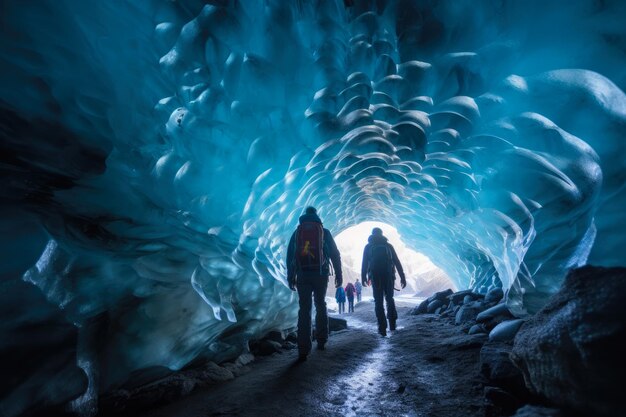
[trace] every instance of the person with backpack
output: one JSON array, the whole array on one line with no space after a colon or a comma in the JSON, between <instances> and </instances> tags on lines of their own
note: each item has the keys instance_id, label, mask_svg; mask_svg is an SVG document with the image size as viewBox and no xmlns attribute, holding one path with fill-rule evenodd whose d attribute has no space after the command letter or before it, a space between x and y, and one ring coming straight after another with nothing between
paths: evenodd
<instances>
[{"instance_id":1,"label":"person with backpack","mask_svg":"<svg viewBox=\"0 0 626 417\"><path fill-rule=\"evenodd\" d=\"M357 279L354 286L355 286L356 293L357 303L361 302L362 290L362 286L361 282Z\"/></svg>"},{"instance_id":2,"label":"person with backpack","mask_svg":"<svg viewBox=\"0 0 626 417\"><path fill-rule=\"evenodd\" d=\"M290 238L287 253L287 279L289 288L294 291L298 290L299 302L298 325L298 334L297 341L299 353L298 361L305 361L312 348L311 323L312 295L314 300L316 311L315 321L317 346L319 350L324 350L328 337L328 317L325 298L327 289L331 262L335 273L335 287L340 288L343 284L340 253L329 230L324 228L315 208L307 207L304 214L299 219L299 225Z\"/></svg>"},{"instance_id":3,"label":"person with backpack","mask_svg":"<svg viewBox=\"0 0 626 417\"><path fill-rule=\"evenodd\" d=\"M350 282L349 281L345 288L345 291L346 297L348 301L348 312L354 312L354 300L356 292L356 289L354 285Z\"/></svg>"},{"instance_id":4,"label":"person with backpack","mask_svg":"<svg viewBox=\"0 0 626 417\"><path fill-rule=\"evenodd\" d=\"M363 286L361 285L361 281L359 281L358 278L354 284L354 288L356 289L356 302L359 303L361 302L361 294L363 291Z\"/></svg>"},{"instance_id":5,"label":"person with backpack","mask_svg":"<svg viewBox=\"0 0 626 417\"><path fill-rule=\"evenodd\" d=\"M345 313L346 294L343 287L339 286L341 287L336 288L335 296L338 306L338 313L341 314Z\"/></svg>"},{"instance_id":6,"label":"person with backpack","mask_svg":"<svg viewBox=\"0 0 626 417\"><path fill-rule=\"evenodd\" d=\"M402 266L392 245L388 243L387 239L380 228L374 227L372 233L364 249L361 274L361 278L365 287L368 282L368 275L372 286L379 332L382 336L386 336L387 322L387 318L389 320L389 328L392 332L396 329L397 313L393 297L394 293L395 269L397 269L401 278L401 285L404 289L406 285L406 278ZM387 305L387 317L385 315L383 300L385 300Z\"/></svg>"}]
</instances>

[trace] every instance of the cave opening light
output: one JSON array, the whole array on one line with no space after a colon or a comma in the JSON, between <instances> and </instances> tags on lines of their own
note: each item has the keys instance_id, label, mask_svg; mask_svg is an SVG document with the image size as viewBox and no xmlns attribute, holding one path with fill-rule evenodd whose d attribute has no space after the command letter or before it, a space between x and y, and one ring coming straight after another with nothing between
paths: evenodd
<instances>
[{"instance_id":1,"label":"cave opening light","mask_svg":"<svg viewBox=\"0 0 626 417\"><path fill-rule=\"evenodd\" d=\"M405 243L396 228L386 223L370 221L366 221L346 229L335 236L335 240L342 257L342 266L344 277L344 283L353 282L360 277L363 250L374 227L378 227L383 230L383 234L394 247L405 272L407 280L406 288L396 293L396 297L411 299L417 301L429 296L434 292L449 288L457 290L456 286L443 270L436 265L425 255L412 249L409 244ZM397 275L396 288L400 289L399 277Z\"/></svg>"}]
</instances>

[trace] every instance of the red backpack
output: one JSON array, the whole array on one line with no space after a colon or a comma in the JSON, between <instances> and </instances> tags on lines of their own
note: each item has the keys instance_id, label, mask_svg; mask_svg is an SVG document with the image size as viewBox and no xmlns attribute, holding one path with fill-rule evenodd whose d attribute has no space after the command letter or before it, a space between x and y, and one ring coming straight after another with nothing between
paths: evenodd
<instances>
[{"instance_id":1,"label":"red backpack","mask_svg":"<svg viewBox=\"0 0 626 417\"><path fill-rule=\"evenodd\" d=\"M300 270L305 271L316 271L322 274L322 268L325 262L323 249L324 235L324 230L322 224L318 222L302 222L298 227L296 234L296 262Z\"/></svg>"}]
</instances>

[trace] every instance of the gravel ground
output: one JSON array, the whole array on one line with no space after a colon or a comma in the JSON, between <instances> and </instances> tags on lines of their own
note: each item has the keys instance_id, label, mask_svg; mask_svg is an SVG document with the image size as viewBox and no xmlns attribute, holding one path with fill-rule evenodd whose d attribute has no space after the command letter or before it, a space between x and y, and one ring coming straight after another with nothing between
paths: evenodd
<instances>
[{"instance_id":1,"label":"gravel ground","mask_svg":"<svg viewBox=\"0 0 626 417\"><path fill-rule=\"evenodd\" d=\"M355 313L340 316L348 321L348 330L332 333L325 351L313 350L306 362L298 363L296 349L261 358L246 366L243 374L231 381L195 391L187 397L141 415L152 417L179 416L366 416L485 416L482 381L479 372L479 350L486 337L482 335L469 336L447 319L434 315L412 316L408 314L409 306L399 303L398 330L383 339L376 331L373 303L364 302L357 305Z\"/></svg>"}]
</instances>

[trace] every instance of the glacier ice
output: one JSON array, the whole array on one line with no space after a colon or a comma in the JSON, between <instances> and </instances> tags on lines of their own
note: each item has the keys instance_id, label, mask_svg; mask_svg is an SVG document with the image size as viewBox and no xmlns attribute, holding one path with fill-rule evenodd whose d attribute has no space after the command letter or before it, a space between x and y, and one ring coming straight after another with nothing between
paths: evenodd
<instances>
[{"instance_id":1,"label":"glacier ice","mask_svg":"<svg viewBox=\"0 0 626 417\"><path fill-rule=\"evenodd\" d=\"M63 329L66 345L77 345L76 361L45 381L55 387L80 363L89 381L89 389L78 405L127 380L132 373L155 367L179 369L198 357L219 361L239 355L248 339L295 324L296 302L285 284L285 244L304 206L314 204L333 234L364 221L382 221L396 228L410 247L426 255L462 288L504 287L510 309L518 314L536 311L572 267L588 263L607 266L622 265L626 115L624 37L626 6L618 1L580 1L566 8L559 2L386 1L208 2L195 1L93 2L43 0L31 3L7 2L3 5L1 130L2 134L2 253L11 257L2 267L3 300L29 300L34 287L46 296L18 308L15 318L35 308L76 328L78 336ZM19 403L37 378L24 377L2 391L2 410ZM3 327L2 352L14 352L7 344L18 327ZM79 382L63 399L88 389ZM39 397L35 406L56 401Z\"/></svg>"}]
</instances>

